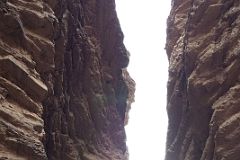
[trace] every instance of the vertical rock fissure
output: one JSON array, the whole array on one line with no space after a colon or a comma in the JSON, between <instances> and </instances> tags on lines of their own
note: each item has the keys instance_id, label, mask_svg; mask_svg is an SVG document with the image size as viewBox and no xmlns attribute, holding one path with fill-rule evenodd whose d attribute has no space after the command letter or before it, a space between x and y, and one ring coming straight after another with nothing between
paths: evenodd
<instances>
[{"instance_id":1,"label":"vertical rock fissure","mask_svg":"<svg viewBox=\"0 0 240 160\"><path fill-rule=\"evenodd\" d=\"M191 0L191 6L187 14L187 20L185 25L184 32L182 52L182 56L181 58L183 63L180 75L180 84L179 91L180 89L183 94L185 96L181 98L184 99L184 100L181 113L181 121L179 127L178 127L176 135L173 142L171 144L169 148L167 148L167 152L168 152L166 159L172 160L170 159L176 159L176 156L178 155L174 155L175 152L179 152L181 150L181 146L180 145L184 139L185 138L190 139L185 141L187 143L182 146L183 150L183 151L181 154L182 158L185 154L186 151L187 153L187 148L190 142L191 135L189 135L185 132L187 132L187 128L189 124L189 120L190 116L188 95L188 84L187 65L187 49L188 35L188 31L190 24L190 17L194 3L194 0Z\"/></svg>"},{"instance_id":2,"label":"vertical rock fissure","mask_svg":"<svg viewBox=\"0 0 240 160\"><path fill-rule=\"evenodd\" d=\"M213 109L212 111L211 106L208 111L201 112L197 113L194 114L195 110L194 106L190 106L189 96L188 95L192 93L189 93L189 83L188 79L190 74L192 73L188 73L188 69L189 69L188 65L188 61L186 61L190 58L187 58L188 54L188 47L187 47L189 43L189 34L191 31L191 20L197 10L197 8L196 7L194 12L194 10L195 0L192 0L191 3L189 11L187 15L187 19L185 28L184 32L183 49L183 61L184 73L185 88L186 86L185 90L186 98L185 96L186 102L186 109L182 111L185 112L182 117L184 118L186 122L182 122L182 124L185 128L186 131L188 127L192 127L194 128L197 126L189 126L190 122L189 123L190 120L195 118L196 117L191 118L191 117L200 113L207 114L209 115L205 116L208 120L206 126L200 126L203 128L208 128L208 125L211 119L212 113L213 115ZM191 137L193 141L189 141L189 145L192 143L197 146L196 149L192 150L196 153L192 153L194 154L194 159L200 159L205 146L204 144L208 136L208 132L207 130L206 136L202 135L195 135L193 131L192 136L188 135L184 137L187 139ZM188 146L183 145L182 147L184 151L179 154L182 159L186 156L187 150L188 149L184 147L189 147L191 146L186 145ZM201 1L201 5L205 5L203 4L208 2L206 1ZM203 136L203 138L199 138L199 136ZM202 139L203 140L198 140L198 139Z\"/></svg>"}]
</instances>

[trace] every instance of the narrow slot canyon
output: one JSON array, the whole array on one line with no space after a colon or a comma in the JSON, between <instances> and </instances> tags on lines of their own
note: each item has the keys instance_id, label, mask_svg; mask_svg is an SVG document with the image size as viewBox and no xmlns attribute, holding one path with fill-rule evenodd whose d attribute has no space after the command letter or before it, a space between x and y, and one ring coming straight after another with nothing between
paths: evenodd
<instances>
[{"instance_id":1,"label":"narrow slot canyon","mask_svg":"<svg viewBox=\"0 0 240 160\"><path fill-rule=\"evenodd\" d=\"M142 160L146 159L155 160L163 160L165 155L165 149L167 129L167 122L168 124L166 107L168 68L168 62L167 55L165 50L167 18L170 12L170 1L162 2L155 0L151 0L147 2L143 0L116 0L116 8L118 16L124 35L124 43L130 54L130 62L128 68L129 73L136 83L135 100L130 110L128 123L126 127L127 141L129 152L129 160Z\"/></svg>"},{"instance_id":2,"label":"narrow slot canyon","mask_svg":"<svg viewBox=\"0 0 240 160\"><path fill-rule=\"evenodd\" d=\"M240 57L240 0L174 0L168 1L148 0L0 0L0 160L240 160L239 138L240 128Z\"/></svg>"}]
</instances>

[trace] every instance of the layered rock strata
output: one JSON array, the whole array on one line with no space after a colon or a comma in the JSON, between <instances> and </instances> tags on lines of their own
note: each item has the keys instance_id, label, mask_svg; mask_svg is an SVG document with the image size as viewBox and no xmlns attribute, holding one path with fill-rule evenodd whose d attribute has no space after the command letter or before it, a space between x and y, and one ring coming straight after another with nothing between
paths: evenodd
<instances>
[{"instance_id":1,"label":"layered rock strata","mask_svg":"<svg viewBox=\"0 0 240 160\"><path fill-rule=\"evenodd\" d=\"M170 63L169 71L168 94L168 102L167 106L169 121L167 144L166 160L237 160L240 158L239 137L240 130L239 126L240 114L239 102L240 90L240 79L239 75L240 71L240 40L239 36L240 30L240 1L236 0L216 0L212 1L202 0L173 0L171 13L168 19L168 27L167 32L168 34L166 48Z\"/></svg>"},{"instance_id":2,"label":"layered rock strata","mask_svg":"<svg viewBox=\"0 0 240 160\"><path fill-rule=\"evenodd\" d=\"M126 138L124 128L127 112L133 99L134 89L134 82L127 73L126 69L129 59L129 55L123 44L123 37L115 10L115 2L111 0L1 0L0 5L0 159L21 160L126 160L128 156L125 142Z\"/></svg>"}]
</instances>

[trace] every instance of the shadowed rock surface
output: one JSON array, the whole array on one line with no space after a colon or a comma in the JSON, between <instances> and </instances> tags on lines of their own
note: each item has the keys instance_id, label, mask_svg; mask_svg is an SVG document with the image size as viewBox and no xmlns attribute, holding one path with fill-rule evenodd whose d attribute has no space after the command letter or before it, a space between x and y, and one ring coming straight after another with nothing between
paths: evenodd
<instances>
[{"instance_id":1,"label":"shadowed rock surface","mask_svg":"<svg viewBox=\"0 0 240 160\"><path fill-rule=\"evenodd\" d=\"M171 13L168 19L168 27L167 32L168 34L166 48L170 63L169 71L168 94L168 102L167 106L169 121L167 143L166 160L240 160L240 148L239 137L240 129L239 125L240 121L240 79L239 75L240 71L240 40L239 36L240 30L240 1L236 0L216 0L212 1L202 0L173 0Z\"/></svg>"},{"instance_id":2,"label":"shadowed rock surface","mask_svg":"<svg viewBox=\"0 0 240 160\"><path fill-rule=\"evenodd\" d=\"M127 113L133 100L134 88L135 84L126 71L129 59L129 55L123 44L123 37L115 10L115 2L111 0L1 0L0 5L0 159L9 160L127 160L128 158L124 125L127 121Z\"/></svg>"}]
</instances>

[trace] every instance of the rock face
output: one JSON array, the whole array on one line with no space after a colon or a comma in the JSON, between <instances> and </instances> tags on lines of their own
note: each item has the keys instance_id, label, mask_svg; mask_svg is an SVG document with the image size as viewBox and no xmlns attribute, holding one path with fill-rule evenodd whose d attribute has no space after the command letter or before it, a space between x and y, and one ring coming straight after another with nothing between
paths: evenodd
<instances>
[{"instance_id":1,"label":"rock face","mask_svg":"<svg viewBox=\"0 0 240 160\"><path fill-rule=\"evenodd\" d=\"M240 1L236 0L216 0L212 1L202 0L172 0L172 9L168 21L168 34L166 48L170 63L169 71L168 94L168 103L167 107L169 119L169 124L167 142L166 160L238 160L240 157L240 148L239 137L240 129L239 125L240 121L240 79L239 75L240 71L240 40L239 36L240 30Z\"/></svg>"},{"instance_id":2,"label":"rock face","mask_svg":"<svg viewBox=\"0 0 240 160\"><path fill-rule=\"evenodd\" d=\"M133 100L134 88L134 82L127 73L126 68L130 57L123 44L123 37L115 11L115 2L111 0L0 0L0 7L0 159L21 160L126 160L128 156L125 140L126 140L124 125L130 105Z\"/></svg>"}]
</instances>

